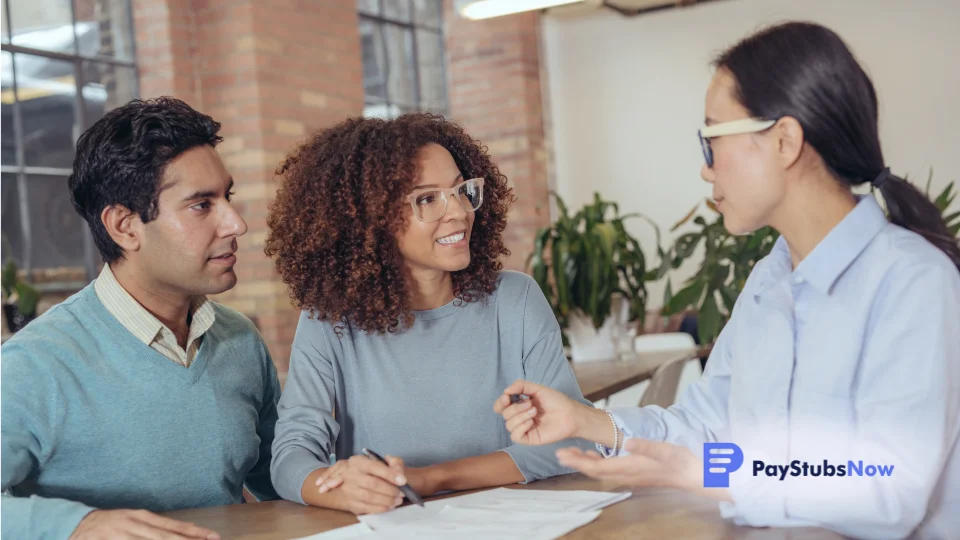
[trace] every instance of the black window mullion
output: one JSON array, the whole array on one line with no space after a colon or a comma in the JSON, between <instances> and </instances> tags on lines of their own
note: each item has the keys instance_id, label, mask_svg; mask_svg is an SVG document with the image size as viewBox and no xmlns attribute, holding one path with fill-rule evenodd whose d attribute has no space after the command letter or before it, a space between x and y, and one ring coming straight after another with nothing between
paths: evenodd
<instances>
[{"instance_id":1,"label":"black window mullion","mask_svg":"<svg viewBox=\"0 0 960 540\"><path fill-rule=\"evenodd\" d=\"M19 97L17 77L17 55L11 53L11 81L14 98L13 103L13 114L17 176L18 203L20 211L21 229L23 236L23 259L19 264L26 271L32 270L32 238L26 176L24 171L25 159L22 112ZM9 22L9 5L7 5L7 13Z\"/></svg>"},{"instance_id":2,"label":"black window mullion","mask_svg":"<svg viewBox=\"0 0 960 540\"><path fill-rule=\"evenodd\" d=\"M71 22L71 33L73 37L73 51L75 55L79 55L80 51L79 42L76 31L77 24L76 15L76 4L73 0L70 2Z\"/></svg>"},{"instance_id":3,"label":"black window mullion","mask_svg":"<svg viewBox=\"0 0 960 540\"><path fill-rule=\"evenodd\" d=\"M6 28L8 40L11 44L13 40L12 29L12 25L10 21L10 15L9 0L3 0L3 13L4 19L3 23Z\"/></svg>"},{"instance_id":4,"label":"black window mullion","mask_svg":"<svg viewBox=\"0 0 960 540\"><path fill-rule=\"evenodd\" d=\"M69 54L61 52L33 48L20 45L11 44L2 44L3 50L14 53L23 53L46 58L70 61L77 59L114 65L132 68L136 68L136 63L114 57L110 57L97 55L92 56L77 54Z\"/></svg>"},{"instance_id":5,"label":"black window mullion","mask_svg":"<svg viewBox=\"0 0 960 540\"><path fill-rule=\"evenodd\" d=\"M411 36L412 50L413 81L414 85L414 98L416 110L422 110L422 99L420 83L420 69L419 71L420 58L418 50L418 41L416 25L414 24L407 29ZM410 0L409 5L411 16L411 20L415 22L414 6L412 4L412 0Z\"/></svg>"},{"instance_id":6,"label":"black window mullion","mask_svg":"<svg viewBox=\"0 0 960 540\"><path fill-rule=\"evenodd\" d=\"M391 106L390 91L390 63L389 48L387 41L386 34L384 30L386 25L381 22L375 23L380 36L380 41L383 52L383 56L384 60L382 70L382 74L384 82L384 97L388 112Z\"/></svg>"}]
</instances>

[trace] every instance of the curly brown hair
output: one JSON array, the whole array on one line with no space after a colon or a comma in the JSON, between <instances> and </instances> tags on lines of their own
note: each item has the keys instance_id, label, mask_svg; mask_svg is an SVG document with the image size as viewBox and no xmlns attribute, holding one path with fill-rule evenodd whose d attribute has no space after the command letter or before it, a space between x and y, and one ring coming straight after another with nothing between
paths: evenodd
<instances>
[{"instance_id":1,"label":"curly brown hair","mask_svg":"<svg viewBox=\"0 0 960 540\"><path fill-rule=\"evenodd\" d=\"M510 254L502 241L508 210L514 198L507 180L490 158L484 146L466 134L462 127L435 114L415 113L388 120L361 117L348 119L311 137L292 152L276 171L282 181L269 212L265 254L275 258L276 268L297 308L310 312L311 316L333 323L339 332L348 324L365 332L395 332L414 321L409 301L407 270L396 239L404 224L404 197L411 191L418 173L416 156L422 147L433 142L448 150L465 178L484 177L484 203L476 212L470 240L471 261L468 268L452 273L455 297L462 302L478 301L494 291L502 257Z\"/></svg>"}]
</instances>

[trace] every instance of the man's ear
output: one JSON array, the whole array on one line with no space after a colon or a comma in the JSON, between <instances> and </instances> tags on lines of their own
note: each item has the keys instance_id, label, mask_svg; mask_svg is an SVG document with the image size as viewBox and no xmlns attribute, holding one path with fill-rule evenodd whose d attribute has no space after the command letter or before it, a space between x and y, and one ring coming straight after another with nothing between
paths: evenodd
<instances>
[{"instance_id":1,"label":"man's ear","mask_svg":"<svg viewBox=\"0 0 960 540\"><path fill-rule=\"evenodd\" d=\"M108 234L125 252L137 251L141 245L142 223L138 214L121 205L112 205L103 209L100 218Z\"/></svg>"}]
</instances>

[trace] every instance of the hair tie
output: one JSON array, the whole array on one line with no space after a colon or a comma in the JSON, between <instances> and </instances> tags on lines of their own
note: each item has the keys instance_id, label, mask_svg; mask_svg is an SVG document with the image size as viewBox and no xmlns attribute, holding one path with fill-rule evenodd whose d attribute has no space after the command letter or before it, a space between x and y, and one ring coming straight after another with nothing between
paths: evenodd
<instances>
[{"instance_id":1,"label":"hair tie","mask_svg":"<svg viewBox=\"0 0 960 540\"><path fill-rule=\"evenodd\" d=\"M880 188L881 186L886 180L890 175L890 168L886 167L879 173L871 183L874 188Z\"/></svg>"}]
</instances>

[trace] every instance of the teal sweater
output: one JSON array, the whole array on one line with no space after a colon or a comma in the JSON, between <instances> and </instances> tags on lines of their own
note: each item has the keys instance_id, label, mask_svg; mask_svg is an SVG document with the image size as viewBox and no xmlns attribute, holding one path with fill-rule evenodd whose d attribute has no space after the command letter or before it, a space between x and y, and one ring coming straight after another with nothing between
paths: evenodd
<instances>
[{"instance_id":1,"label":"teal sweater","mask_svg":"<svg viewBox=\"0 0 960 540\"><path fill-rule=\"evenodd\" d=\"M260 500L278 498L268 477L280 389L275 368L259 333L247 317L215 303L216 317L189 369L175 363L138 340L105 309L91 284L20 331L2 347L2 383L0 408L2 435L2 538L68 538L81 519L93 509L132 508L157 511L241 503L243 484Z\"/></svg>"}]
</instances>

